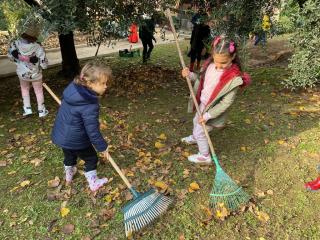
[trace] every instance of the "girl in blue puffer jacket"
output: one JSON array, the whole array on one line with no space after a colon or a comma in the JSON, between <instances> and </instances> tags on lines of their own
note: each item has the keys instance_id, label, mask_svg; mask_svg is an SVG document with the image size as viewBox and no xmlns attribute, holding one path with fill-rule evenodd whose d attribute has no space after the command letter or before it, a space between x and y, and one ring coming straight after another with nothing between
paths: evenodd
<instances>
[{"instance_id":1,"label":"girl in blue puffer jacket","mask_svg":"<svg viewBox=\"0 0 320 240\"><path fill-rule=\"evenodd\" d=\"M64 155L64 166L66 177L66 185L70 184L77 170L76 166L78 157L85 161L85 176L89 184L90 190L94 192L108 182L107 178L98 179L96 170L98 159L96 151L101 152L106 159L108 155L108 146L99 129L99 104L98 97L105 93L107 85L111 78L111 69L99 63L90 62L85 65L81 71L80 75L74 79L63 92L63 97L61 105L57 114L52 133L52 142L62 148Z\"/></svg>"}]
</instances>

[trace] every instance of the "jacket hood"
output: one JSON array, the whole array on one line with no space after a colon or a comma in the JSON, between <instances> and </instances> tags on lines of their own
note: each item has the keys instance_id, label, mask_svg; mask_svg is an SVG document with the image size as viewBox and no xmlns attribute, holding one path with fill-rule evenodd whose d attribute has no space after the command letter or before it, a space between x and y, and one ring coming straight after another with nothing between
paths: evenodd
<instances>
[{"instance_id":1,"label":"jacket hood","mask_svg":"<svg viewBox=\"0 0 320 240\"><path fill-rule=\"evenodd\" d=\"M40 45L39 44L35 42L33 43L29 43L23 39L19 39L21 40L16 41L16 45L22 55L29 56L35 54L40 47Z\"/></svg>"},{"instance_id":2,"label":"jacket hood","mask_svg":"<svg viewBox=\"0 0 320 240\"><path fill-rule=\"evenodd\" d=\"M63 95L63 100L69 104L71 105L75 105L80 106L78 105L94 104L98 103L98 98L95 92L81 85L77 84L73 82L69 84L69 86L64 90Z\"/></svg>"}]
</instances>

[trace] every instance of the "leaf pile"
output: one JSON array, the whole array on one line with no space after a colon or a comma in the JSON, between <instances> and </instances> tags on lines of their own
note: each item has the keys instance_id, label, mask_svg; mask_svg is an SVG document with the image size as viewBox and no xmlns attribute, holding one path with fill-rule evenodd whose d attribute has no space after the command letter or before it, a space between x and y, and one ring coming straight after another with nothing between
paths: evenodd
<instances>
[{"instance_id":1,"label":"leaf pile","mask_svg":"<svg viewBox=\"0 0 320 240\"><path fill-rule=\"evenodd\" d=\"M133 65L125 69L120 69L123 71L114 73L115 77L111 90L112 95L131 98L136 96L145 94L153 90L160 88L165 88L169 82L173 79L178 79L180 76L178 71L159 65L155 65L151 66L147 65Z\"/></svg>"}]
</instances>

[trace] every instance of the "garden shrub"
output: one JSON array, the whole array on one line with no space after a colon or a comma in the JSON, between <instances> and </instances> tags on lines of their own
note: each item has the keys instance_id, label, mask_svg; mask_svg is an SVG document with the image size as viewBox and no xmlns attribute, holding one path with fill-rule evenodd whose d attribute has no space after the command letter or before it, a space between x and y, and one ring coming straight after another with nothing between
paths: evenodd
<instances>
[{"instance_id":1,"label":"garden shrub","mask_svg":"<svg viewBox=\"0 0 320 240\"><path fill-rule=\"evenodd\" d=\"M314 87L320 80L320 53L319 49L320 45L320 0L308 0L304 6L295 17L295 22L296 30L290 39L292 45L294 50L294 53L290 60L289 67L291 71L291 76L283 81L284 87L291 89Z\"/></svg>"}]
</instances>

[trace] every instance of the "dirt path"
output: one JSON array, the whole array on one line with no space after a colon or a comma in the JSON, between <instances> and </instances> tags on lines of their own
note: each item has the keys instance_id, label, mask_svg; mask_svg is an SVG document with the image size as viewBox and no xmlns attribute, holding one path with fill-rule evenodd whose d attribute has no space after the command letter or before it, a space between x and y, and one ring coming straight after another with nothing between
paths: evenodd
<instances>
[{"instance_id":1,"label":"dirt path","mask_svg":"<svg viewBox=\"0 0 320 240\"><path fill-rule=\"evenodd\" d=\"M250 55L249 59L249 63L248 63L250 67L265 66L271 65L272 66L286 67L288 64L288 59L291 57L292 53L292 49L289 45L288 38L287 36L279 36L272 39L268 39L268 41L266 47L262 47L261 45L257 46L255 46L251 43L249 43L249 51Z\"/></svg>"}]
</instances>

